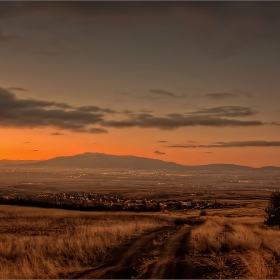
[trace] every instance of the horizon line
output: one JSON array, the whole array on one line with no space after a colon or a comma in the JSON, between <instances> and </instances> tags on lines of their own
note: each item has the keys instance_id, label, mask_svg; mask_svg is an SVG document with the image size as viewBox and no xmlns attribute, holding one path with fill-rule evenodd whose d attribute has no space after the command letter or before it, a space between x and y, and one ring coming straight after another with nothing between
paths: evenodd
<instances>
[{"instance_id":1,"label":"horizon line","mask_svg":"<svg viewBox=\"0 0 280 280\"><path fill-rule=\"evenodd\" d=\"M140 156L126 154L122 155L110 154L99 152L85 152L83 153L76 154L70 155L66 155L60 156L44 159L34 160L36 159L0 159L0 161L33 161L38 162L50 160L57 158L64 157L70 157L79 155L90 154L101 154L105 155L121 157L126 156L130 156L140 158L150 159L153 160L157 160L168 163L172 163L187 167L201 166L218 165L233 165L237 166L254 168L258 169L268 167L273 167L280 168L280 166L270 165L266 165L258 167L250 166L251 165L246 165L231 163L212 163L197 165L187 165L179 163L172 161L167 161L160 159L156 158L152 158Z\"/></svg>"}]
</instances>

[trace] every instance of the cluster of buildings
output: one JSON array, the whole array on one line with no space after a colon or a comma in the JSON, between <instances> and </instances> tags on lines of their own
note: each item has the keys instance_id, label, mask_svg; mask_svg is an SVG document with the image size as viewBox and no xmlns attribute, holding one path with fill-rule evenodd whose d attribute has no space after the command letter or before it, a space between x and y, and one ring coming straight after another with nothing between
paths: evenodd
<instances>
[{"instance_id":1,"label":"cluster of buildings","mask_svg":"<svg viewBox=\"0 0 280 280\"><path fill-rule=\"evenodd\" d=\"M199 208L203 209L208 206L210 206L210 203L203 205L194 203L192 199L179 201L177 200L147 199L145 198L141 199L129 198L106 195L98 193L89 193L81 192L79 193L56 193L44 194L37 196L37 200L44 201L48 201L60 205L72 203L86 207L90 207L97 208L101 206L112 210L175 210L191 208Z\"/></svg>"},{"instance_id":2,"label":"cluster of buildings","mask_svg":"<svg viewBox=\"0 0 280 280\"><path fill-rule=\"evenodd\" d=\"M85 210L111 210L116 211L120 210L151 211L166 211L188 209L194 209L221 208L230 206L235 207L241 205L228 205L215 202L195 202L191 199L185 200L151 199L137 199L113 196L101 194L99 193L73 192L71 193L50 193L37 195L32 197L24 198L8 196L4 196L0 197L0 203L21 205L36 206Z\"/></svg>"}]
</instances>

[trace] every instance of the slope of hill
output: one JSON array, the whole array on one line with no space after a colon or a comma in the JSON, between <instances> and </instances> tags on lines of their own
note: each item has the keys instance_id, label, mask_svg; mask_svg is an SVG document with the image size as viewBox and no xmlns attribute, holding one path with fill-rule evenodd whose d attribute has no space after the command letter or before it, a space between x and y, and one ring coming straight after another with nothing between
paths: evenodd
<instances>
[{"instance_id":1,"label":"slope of hill","mask_svg":"<svg viewBox=\"0 0 280 280\"><path fill-rule=\"evenodd\" d=\"M192 171L197 171L216 172L222 171L224 172L243 171L249 171L258 170L258 168L254 168L252 167L239 165L231 164L210 164L206 165L202 165L190 166L186 166L187 170Z\"/></svg>"},{"instance_id":2,"label":"slope of hill","mask_svg":"<svg viewBox=\"0 0 280 280\"><path fill-rule=\"evenodd\" d=\"M61 168L110 168L114 169L118 168L125 169L131 169L135 170L142 169L157 169L180 170L184 170L186 166L170 162L166 162L159 160L133 156L123 156L111 155L99 153L85 153L72 156L57 157L55 158L39 162L28 164L30 166L41 168L54 168L52 167Z\"/></svg>"},{"instance_id":3,"label":"slope of hill","mask_svg":"<svg viewBox=\"0 0 280 280\"><path fill-rule=\"evenodd\" d=\"M162 160L133 156L128 155L124 156L113 155L98 153L86 153L70 156L63 156L41 161L20 161L0 160L0 168L9 167L43 168L66 168L73 169L88 168L113 169L148 170L162 170L196 172L211 172L215 173L220 172L238 172L261 171L265 172L274 171L280 171L280 167L271 166L267 166L259 168L253 168L253 167L230 164L213 164L205 165L187 166L171 162L162 161Z\"/></svg>"}]
</instances>

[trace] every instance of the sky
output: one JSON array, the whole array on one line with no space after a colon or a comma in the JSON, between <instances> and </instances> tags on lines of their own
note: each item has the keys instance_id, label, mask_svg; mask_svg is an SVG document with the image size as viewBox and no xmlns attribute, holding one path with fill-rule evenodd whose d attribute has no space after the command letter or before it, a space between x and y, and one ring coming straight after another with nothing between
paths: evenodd
<instances>
[{"instance_id":1,"label":"sky","mask_svg":"<svg viewBox=\"0 0 280 280\"><path fill-rule=\"evenodd\" d=\"M95 152L120 155L131 155L159 159L187 165L199 165L215 163L230 163L257 167L269 165L280 166L280 85L279 81L280 65L280 2L74 2L1 2L0 8L0 159L33 159L38 160L89 152Z\"/></svg>"}]
</instances>

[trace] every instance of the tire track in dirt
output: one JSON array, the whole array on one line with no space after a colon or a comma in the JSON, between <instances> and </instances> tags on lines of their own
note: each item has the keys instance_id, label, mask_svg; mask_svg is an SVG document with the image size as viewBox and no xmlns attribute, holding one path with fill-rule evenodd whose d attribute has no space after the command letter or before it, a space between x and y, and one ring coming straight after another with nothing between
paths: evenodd
<instances>
[{"instance_id":1,"label":"tire track in dirt","mask_svg":"<svg viewBox=\"0 0 280 280\"><path fill-rule=\"evenodd\" d=\"M134 239L130 242L120 248L115 249L111 254L112 258L108 260L103 264L99 266L86 271L76 276L75 279L129 279L133 278L140 279L185 279L189 278L196 279L201 279L204 271L193 265L193 259L189 256L188 247L190 232L192 227L202 223L200 219L192 218L187 219L181 219L174 221L175 225L167 226L146 233Z\"/></svg>"},{"instance_id":2,"label":"tire track in dirt","mask_svg":"<svg viewBox=\"0 0 280 280\"><path fill-rule=\"evenodd\" d=\"M198 278L197 271L185 261L185 256L188 252L187 251L187 240L189 239L190 231L190 226L184 226L166 242L161 254L161 258L148 266L146 272L142 274L140 278L147 279L175 279Z\"/></svg>"},{"instance_id":3,"label":"tire track in dirt","mask_svg":"<svg viewBox=\"0 0 280 280\"><path fill-rule=\"evenodd\" d=\"M129 279L138 275L137 269L140 265L142 257L145 253L149 255L149 251L153 245L153 241L159 237L170 233L171 232L177 232L178 229L182 228L182 225L174 225L172 226L166 226L144 234L138 237L131 243L127 244L121 248L114 249L112 253L113 257L104 264L94 268L86 271L73 278L76 279Z\"/></svg>"}]
</instances>

